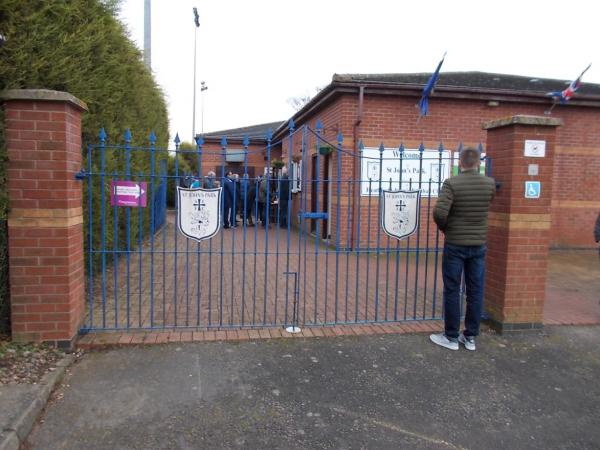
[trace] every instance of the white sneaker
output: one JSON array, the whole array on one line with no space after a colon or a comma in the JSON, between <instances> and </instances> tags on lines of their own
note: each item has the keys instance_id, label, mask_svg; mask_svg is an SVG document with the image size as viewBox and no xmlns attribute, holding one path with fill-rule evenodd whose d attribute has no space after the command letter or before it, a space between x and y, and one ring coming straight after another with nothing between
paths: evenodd
<instances>
[{"instance_id":1,"label":"white sneaker","mask_svg":"<svg viewBox=\"0 0 600 450\"><path fill-rule=\"evenodd\" d=\"M459 346L458 341L454 340L450 340L444 333L430 335L430 340L434 343L440 346L447 348L451 350L458 350Z\"/></svg>"},{"instance_id":2,"label":"white sneaker","mask_svg":"<svg viewBox=\"0 0 600 450\"><path fill-rule=\"evenodd\" d=\"M462 332L459 336L458 341L464 345L467 350L474 351L476 350L476 346L474 337L467 337Z\"/></svg>"}]
</instances>

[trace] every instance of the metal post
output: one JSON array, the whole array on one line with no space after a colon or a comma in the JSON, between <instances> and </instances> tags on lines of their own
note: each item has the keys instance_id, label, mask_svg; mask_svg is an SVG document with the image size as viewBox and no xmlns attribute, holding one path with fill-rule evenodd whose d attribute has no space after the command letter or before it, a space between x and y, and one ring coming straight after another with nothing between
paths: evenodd
<instances>
[{"instance_id":1,"label":"metal post","mask_svg":"<svg viewBox=\"0 0 600 450\"><path fill-rule=\"evenodd\" d=\"M195 124L196 102L196 62L197 34L197 30L199 27L199 18L196 6L193 8L195 24L194 41L194 49L193 66L194 64L193 73L193 113L192 138L192 142L196 141L195 140Z\"/></svg>"},{"instance_id":2,"label":"metal post","mask_svg":"<svg viewBox=\"0 0 600 450\"><path fill-rule=\"evenodd\" d=\"M144 53L143 51L144 62L150 71L151 69L151 0L145 0L144 3Z\"/></svg>"},{"instance_id":3,"label":"metal post","mask_svg":"<svg viewBox=\"0 0 600 450\"><path fill-rule=\"evenodd\" d=\"M204 112L204 94L203 94L208 88L205 83L205 81L201 81L201 132L203 136L204 134L204 128L203 124Z\"/></svg>"}]
</instances>

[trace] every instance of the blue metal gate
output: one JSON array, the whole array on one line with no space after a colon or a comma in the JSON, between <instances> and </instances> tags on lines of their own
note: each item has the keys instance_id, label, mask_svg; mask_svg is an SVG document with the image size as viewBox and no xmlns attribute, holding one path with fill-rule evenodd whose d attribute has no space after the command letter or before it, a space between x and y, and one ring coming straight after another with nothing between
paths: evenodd
<instances>
[{"instance_id":1,"label":"blue metal gate","mask_svg":"<svg viewBox=\"0 0 600 450\"><path fill-rule=\"evenodd\" d=\"M102 130L99 144L88 147L86 168L77 177L85 181L86 204L87 314L83 331L119 329L207 328L302 326L441 319L441 277L442 237L430 218L443 179L455 169L455 153L439 145L436 149L396 147L392 148L345 147L340 131L318 125L313 129L305 125L296 129L292 121L284 138L273 142L270 132L260 147L245 138L240 148L231 148L224 137L216 148L198 138L193 149L182 149L177 136L173 149L156 148L156 138L152 132L147 147L131 147L131 134L126 132L123 145L108 145ZM221 185L227 181L228 156L237 153L241 161L235 168L241 180L234 183L233 223L208 241L194 242L179 232L176 225L176 186L183 185L188 174L206 184L208 171L216 171L214 182ZM421 189L422 193L420 224L414 235L400 241L386 235L381 228L381 190ZM123 206L111 200L119 183L131 192L147 191L147 204ZM245 178L253 170L256 176Z\"/></svg>"}]
</instances>

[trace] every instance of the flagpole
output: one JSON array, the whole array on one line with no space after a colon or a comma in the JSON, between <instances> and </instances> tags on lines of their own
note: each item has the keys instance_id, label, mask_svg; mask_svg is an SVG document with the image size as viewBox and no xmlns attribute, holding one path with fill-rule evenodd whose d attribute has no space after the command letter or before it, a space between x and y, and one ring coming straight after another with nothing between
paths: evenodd
<instances>
[{"instance_id":1,"label":"flagpole","mask_svg":"<svg viewBox=\"0 0 600 450\"><path fill-rule=\"evenodd\" d=\"M555 106L556 106L557 102L554 102L550 108L549 110L544 111L545 116L546 115L550 115Z\"/></svg>"}]
</instances>

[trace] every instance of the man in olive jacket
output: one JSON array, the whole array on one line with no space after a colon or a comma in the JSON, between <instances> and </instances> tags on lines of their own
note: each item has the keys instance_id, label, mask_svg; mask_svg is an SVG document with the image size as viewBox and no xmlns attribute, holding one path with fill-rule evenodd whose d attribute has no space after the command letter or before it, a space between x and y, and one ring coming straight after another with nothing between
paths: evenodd
<instances>
[{"instance_id":1,"label":"man in olive jacket","mask_svg":"<svg viewBox=\"0 0 600 450\"><path fill-rule=\"evenodd\" d=\"M493 179L479 173L480 157L478 150L471 148L466 148L460 152L459 161L460 172L457 176L445 179L433 213L434 220L445 236L445 243L442 264L445 331L441 334L434 334L429 337L436 344L452 350L459 350L459 341L469 350L475 350L475 338L479 333L480 322L483 302L485 263L489 205L495 194L495 183ZM466 289L466 299L465 330L460 335L460 295L461 277L464 270Z\"/></svg>"}]
</instances>

